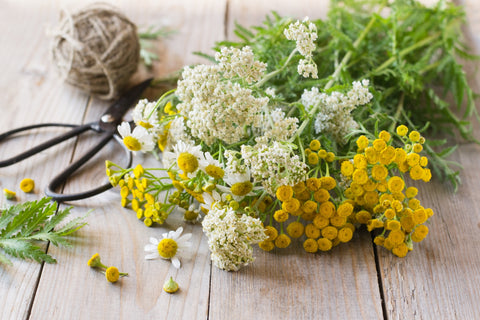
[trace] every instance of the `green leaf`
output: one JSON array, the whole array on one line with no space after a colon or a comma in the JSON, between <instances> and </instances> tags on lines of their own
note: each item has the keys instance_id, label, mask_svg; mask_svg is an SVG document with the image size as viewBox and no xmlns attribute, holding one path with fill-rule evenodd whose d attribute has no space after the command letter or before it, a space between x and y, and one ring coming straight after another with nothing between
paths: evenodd
<instances>
[{"instance_id":1,"label":"green leaf","mask_svg":"<svg viewBox=\"0 0 480 320\"><path fill-rule=\"evenodd\" d=\"M50 198L42 198L41 200L22 203L10 207L3 211L0 217L0 263L11 264L11 261L2 253L22 259L30 259L40 262L54 263L56 260L45 252L42 248L35 244L39 241L49 241L56 246L61 245L66 246L70 245L66 237L85 225L84 217L75 218L68 222L62 227L55 229L70 213L71 208L62 209L57 211L57 204L54 202L50 202Z\"/></svg>"}]
</instances>

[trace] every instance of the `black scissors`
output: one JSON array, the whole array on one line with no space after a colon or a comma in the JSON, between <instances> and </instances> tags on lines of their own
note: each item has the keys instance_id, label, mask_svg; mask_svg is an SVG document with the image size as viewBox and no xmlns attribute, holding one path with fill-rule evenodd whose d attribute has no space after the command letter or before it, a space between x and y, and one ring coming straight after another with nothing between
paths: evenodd
<instances>
[{"instance_id":1,"label":"black scissors","mask_svg":"<svg viewBox=\"0 0 480 320\"><path fill-rule=\"evenodd\" d=\"M12 165L36 154L44 150L85 132L91 130L101 134L101 141L90 149L79 159L73 163L55 177L48 185L45 190L45 195L58 202L84 199L98 194L110 189L112 185L108 183L88 191L74 194L64 194L55 192L74 172L89 160L96 154L113 138L120 144L127 154L127 158L128 164L124 167L130 167L132 162L132 152L126 148L117 132L117 126L122 122L122 118L131 106L138 100L145 89L149 86L152 79L148 79L137 85L132 88L111 105L107 111L101 116L99 120L91 123L80 125L56 123L46 123L27 126L11 130L0 135L0 142L8 137L20 132L45 127L68 127L72 129L64 134L49 140L31 149L6 160L0 161L0 167L4 167Z\"/></svg>"}]
</instances>

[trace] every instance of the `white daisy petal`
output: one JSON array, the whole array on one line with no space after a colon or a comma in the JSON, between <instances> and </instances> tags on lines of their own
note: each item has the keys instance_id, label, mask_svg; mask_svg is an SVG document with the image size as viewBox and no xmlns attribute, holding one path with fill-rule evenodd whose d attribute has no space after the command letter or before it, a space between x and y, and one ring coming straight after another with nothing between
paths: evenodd
<instances>
[{"instance_id":1,"label":"white daisy petal","mask_svg":"<svg viewBox=\"0 0 480 320\"><path fill-rule=\"evenodd\" d=\"M157 253L152 253L145 256L146 261L147 260L155 259L159 257L159 254Z\"/></svg>"},{"instance_id":2,"label":"white daisy petal","mask_svg":"<svg viewBox=\"0 0 480 320\"><path fill-rule=\"evenodd\" d=\"M159 242L159 240L153 237L150 237L150 243L156 246L158 246Z\"/></svg>"},{"instance_id":3,"label":"white daisy petal","mask_svg":"<svg viewBox=\"0 0 480 320\"><path fill-rule=\"evenodd\" d=\"M150 244L146 244L148 245L145 245L144 250L147 251L156 252L157 250L157 245Z\"/></svg>"},{"instance_id":4,"label":"white daisy petal","mask_svg":"<svg viewBox=\"0 0 480 320\"><path fill-rule=\"evenodd\" d=\"M181 267L181 264L179 259L175 257L174 256L171 260L174 267L178 269Z\"/></svg>"},{"instance_id":5,"label":"white daisy petal","mask_svg":"<svg viewBox=\"0 0 480 320\"><path fill-rule=\"evenodd\" d=\"M181 242L190 240L192 236L192 234L190 233L186 234L185 234L180 237L179 237L177 242Z\"/></svg>"}]
</instances>

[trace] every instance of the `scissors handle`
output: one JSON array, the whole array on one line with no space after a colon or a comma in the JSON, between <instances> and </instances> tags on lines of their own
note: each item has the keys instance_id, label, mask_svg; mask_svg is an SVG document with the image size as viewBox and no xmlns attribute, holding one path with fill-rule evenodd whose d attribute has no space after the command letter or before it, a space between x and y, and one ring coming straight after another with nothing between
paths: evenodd
<instances>
[{"instance_id":1,"label":"scissors handle","mask_svg":"<svg viewBox=\"0 0 480 320\"><path fill-rule=\"evenodd\" d=\"M72 174L96 154L113 138L120 144L126 153L128 162L124 167L126 168L131 166L132 162L132 154L120 140L118 136L108 132L103 134L102 134L100 142L92 148L78 160L74 162L62 172L55 177L53 179L45 189L45 194L49 197L58 202L78 200L90 197L101 193L113 187L110 182L93 189L84 192L72 194L64 194L55 192L55 190L62 186Z\"/></svg>"},{"instance_id":2,"label":"scissors handle","mask_svg":"<svg viewBox=\"0 0 480 320\"><path fill-rule=\"evenodd\" d=\"M0 167L4 167L12 165L16 163L32 156L42 151L71 138L77 136L85 131L93 129L92 124L78 125L69 124L51 123L45 123L43 124L39 124L27 126L11 130L0 135L0 141L14 134L24 131L45 127L69 127L74 129L69 131L64 134L51 139L46 141L40 145L36 146L29 150L24 152L5 160L0 161Z\"/></svg>"}]
</instances>

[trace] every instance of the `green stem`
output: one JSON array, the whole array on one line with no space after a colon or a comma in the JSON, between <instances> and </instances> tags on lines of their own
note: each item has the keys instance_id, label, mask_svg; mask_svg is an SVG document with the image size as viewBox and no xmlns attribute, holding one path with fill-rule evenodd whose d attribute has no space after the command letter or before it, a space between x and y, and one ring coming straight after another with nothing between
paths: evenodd
<instances>
[{"instance_id":1,"label":"green stem","mask_svg":"<svg viewBox=\"0 0 480 320\"><path fill-rule=\"evenodd\" d=\"M406 94L402 93L400 99L399 103L398 103L396 111L393 117L394 119L394 120L390 126L389 128L389 132L393 132L397 124L397 118L398 120L403 111L403 108L405 95Z\"/></svg>"},{"instance_id":2,"label":"green stem","mask_svg":"<svg viewBox=\"0 0 480 320\"><path fill-rule=\"evenodd\" d=\"M384 7L385 7L386 3L384 2L378 9L376 14L372 16L371 20L369 22L365 28L353 44L353 49L357 49L370 30L373 26L376 20L376 16L380 14ZM350 50L343 58L339 65L338 65L331 78L325 87L325 90L329 89L334 83L337 79L340 73L343 69L350 59L352 55L354 50Z\"/></svg>"},{"instance_id":3,"label":"green stem","mask_svg":"<svg viewBox=\"0 0 480 320\"><path fill-rule=\"evenodd\" d=\"M436 40L441 34L442 33L438 32L404 49L399 52L398 57L402 57L415 50L426 45L431 45L432 41ZM381 65L372 71L371 70L370 75L374 75L382 71L395 62L397 58L396 56L393 56L387 60Z\"/></svg>"},{"instance_id":4,"label":"green stem","mask_svg":"<svg viewBox=\"0 0 480 320\"><path fill-rule=\"evenodd\" d=\"M276 70L269 73L270 74L264 75L266 76L254 85L259 88L260 87L266 82L276 75L278 74L286 68L290 61L298 50L296 49L294 49L290 54L282 67Z\"/></svg>"}]
</instances>

